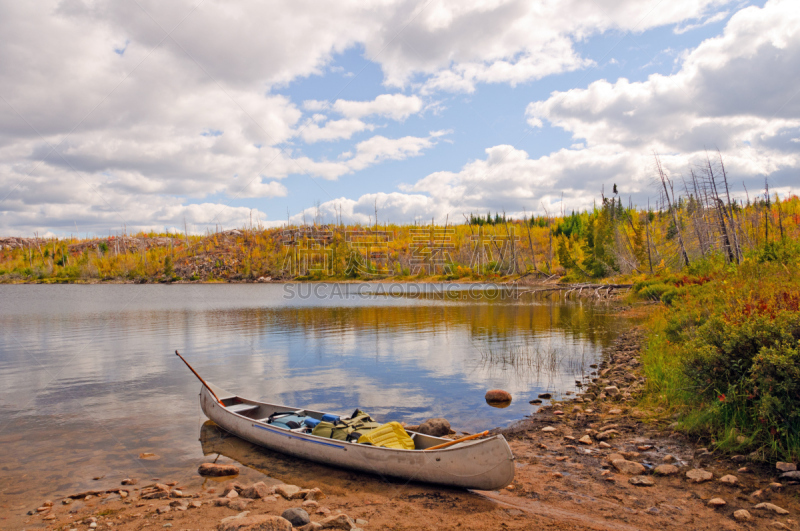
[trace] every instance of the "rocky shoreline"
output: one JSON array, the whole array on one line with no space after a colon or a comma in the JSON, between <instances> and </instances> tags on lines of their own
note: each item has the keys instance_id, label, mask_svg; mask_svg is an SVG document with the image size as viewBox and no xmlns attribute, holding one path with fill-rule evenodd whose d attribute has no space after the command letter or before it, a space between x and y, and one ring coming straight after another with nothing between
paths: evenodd
<instances>
[{"instance_id":1,"label":"rocky shoreline","mask_svg":"<svg viewBox=\"0 0 800 531\"><path fill-rule=\"evenodd\" d=\"M263 475L246 482L244 469L241 476L201 479L197 473L192 486L154 480L142 486L132 477L113 487L78 493L34 508L9 529L49 529L63 531L93 529L139 530L161 528L217 530L224 531L314 529L510 529L595 530L692 529L797 529L799 475L793 463L779 463L777 468L749 462L747 457L718 455L670 429L666 422L651 420L651 413L636 406L645 382L638 356L642 330L634 329L620 335L579 396L541 406L536 413L506 429L494 431L505 434L516 458L517 474L512 485L495 492L473 492L422 485L397 483L340 471L345 487L327 484L288 485ZM204 464L203 476L230 464Z\"/></svg>"}]
</instances>

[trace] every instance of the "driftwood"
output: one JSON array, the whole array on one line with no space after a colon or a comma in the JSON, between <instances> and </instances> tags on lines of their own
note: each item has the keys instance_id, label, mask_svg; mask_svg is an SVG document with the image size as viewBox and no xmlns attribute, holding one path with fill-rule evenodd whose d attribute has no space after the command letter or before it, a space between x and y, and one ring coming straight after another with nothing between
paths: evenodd
<instances>
[{"instance_id":1,"label":"driftwood","mask_svg":"<svg viewBox=\"0 0 800 531\"><path fill-rule=\"evenodd\" d=\"M599 284L583 283L581 284L570 284L550 286L519 291L519 293L532 293L530 294L544 293L563 292L565 297L568 297L574 293L576 297L584 297L600 299L607 298L615 291L626 290L631 288L633 284Z\"/></svg>"}]
</instances>

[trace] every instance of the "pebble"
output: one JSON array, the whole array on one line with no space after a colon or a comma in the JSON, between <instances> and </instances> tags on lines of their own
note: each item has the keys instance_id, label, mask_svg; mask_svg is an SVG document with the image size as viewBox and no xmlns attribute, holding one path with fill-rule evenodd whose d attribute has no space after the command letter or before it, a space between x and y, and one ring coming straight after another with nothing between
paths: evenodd
<instances>
[{"instance_id":1,"label":"pebble","mask_svg":"<svg viewBox=\"0 0 800 531\"><path fill-rule=\"evenodd\" d=\"M559 416L564 415L564 412L561 410L557 410L553 412L553 415Z\"/></svg>"},{"instance_id":2,"label":"pebble","mask_svg":"<svg viewBox=\"0 0 800 531\"><path fill-rule=\"evenodd\" d=\"M676 461L676 458L670 454L666 454L662 459L662 462L667 463L671 463Z\"/></svg>"},{"instance_id":3,"label":"pebble","mask_svg":"<svg viewBox=\"0 0 800 531\"><path fill-rule=\"evenodd\" d=\"M796 465L794 463L782 462L777 462L776 465L776 469L782 473L796 471L797 469Z\"/></svg>"},{"instance_id":4,"label":"pebble","mask_svg":"<svg viewBox=\"0 0 800 531\"><path fill-rule=\"evenodd\" d=\"M714 507L720 507L726 505L726 503L723 499L719 498L711 498L713 499L709 500L708 505Z\"/></svg>"},{"instance_id":5,"label":"pebble","mask_svg":"<svg viewBox=\"0 0 800 531\"><path fill-rule=\"evenodd\" d=\"M790 512L778 506L771 503L763 502L756 505L755 509L767 510L775 513L781 515L785 515Z\"/></svg>"},{"instance_id":6,"label":"pebble","mask_svg":"<svg viewBox=\"0 0 800 531\"><path fill-rule=\"evenodd\" d=\"M126 478L121 481L121 485L125 486L130 485L136 485L138 482L138 480L134 478Z\"/></svg>"},{"instance_id":7,"label":"pebble","mask_svg":"<svg viewBox=\"0 0 800 531\"><path fill-rule=\"evenodd\" d=\"M591 438L587 435L585 435L579 439L577 441L585 445L589 445L593 444L593 442Z\"/></svg>"},{"instance_id":8,"label":"pebble","mask_svg":"<svg viewBox=\"0 0 800 531\"><path fill-rule=\"evenodd\" d=\"M620 392L619 388L615 386L609 386L604 388L604 391L606 395L611 396L615 396L619 394Z\"/></svg>"},{"instance_id":9,"label":"pebble","mask_svg":"<svg viewBox=\"0 0 800 531\"><path fill-rule=\"evenodd\" d=\"M654 481L650 478L645 476L634 476L629 479L629 483L638 486L653 486L655 485Z\"/></svg>"},{"instance_id":10,"label":"pebble","mask_svg":"<svg viewBox=\"0 0 800 531\"><path fill-rule=\"evenodd\" d=\"M736 510L733 514L733 518L738 521L747 521L752 520L752 516L748 511L744 509L739 509L741 510Z\"/></svg>"},{"instance_id":11,"label":"pebble","mask_svg":"<svg viewBox=\"0 0 800 531\"><path fill-rule=\"evenodd\" d=\"M602 448L607 449L612 448L612 446L604 441L600 441L599 443L599 447Z\"/></svg>"},{"instance_id":12,"label":"pebble","mask_svg":"<svg viewBox=\"0 0 800 531\"><path fill-rule=\"evenodd\" d=\"M784 486L780 483L774 482L769 484L769 488L773 490L778 491L782 489L783 487Z\"/></svg>"},{"instance_id":13,"label":"pebble","mask_svg":"<svg viewBox=\"0 0 800 531\"><path fill-rule=\"evenodd\" d=\"M646 471L645 467L641 464L636 462L630 461L623 459L616 459L612 461L612 465L621 473L628 475L638 475L642 474Z\"/></svg>"},{"instance_id":14,"label":"pebble","mask_svg":"<svg viewBox=\"0 0 800 531\"><path fill-rule=\"evenodd\" d=\"M713 479L713 474L710 472L703 469L692 469L686 473L686 477L692 482L697 483L701 483Z\"/></svg>"},{"instance_id":15,"label":"pebble","mask_svg":"<svg viewBox=\"0 0 800 531\"><path fill-rule=\"evenodd\" d=\"M620 414L623 412L622 409L616 408L611 408L613 409L609 410L609 414L616 415Z\"/></svg>"},{"instance_id":16,"label":"pebble","mask_svg":"<svg viewBox=\"0 0 800 531\"><path fill-rule=\"evenodd\" d=\"M547 433L551 433L556 431L556 428L555 428L551 426L547 426L543 428L542 427L541 431Z\"/></svg>"},{"instance_id":17,"label":"pebble","mask_svg":"<svg viewBox=\"0 0 800 531\"><path fill-rule=\"evenodd\" d=\"M750 469L747 467L742 467L737 470L738 473L750 473Z\"/></svg>"},{"instance_id":18,"label":"pebble","mask_svg":"<svg viewBox=\"0 0 800 531\"><path fill-rule=\"evenodd\" d=\"M559 472L555 472L551 473L551 475L552 477L558 479L558 478L562 478L563 476L564 475Z\"/></svg>"},{"instance_id":19,"label":"pebble","mask_svg":"<svg viewBox=\"0 0 800 531\"><path fill-rule=\"evenodd\" d=\"M159 514L163 514L169 512L171 509L171 507L167 505L168 506L162 506L157 508L158 515Z\"/></svg>"},{"instance_id":20,"label":"pebble","mask_svg":"<svg viewBox=\"0 0 800 531\"><path fill-rule=\"evenodd\" d=\"M275 487L275 492L283 497L288 500L301 491L300 487L294 485L286 484L282 484Z\"/></svg>"},{"instance_id":21,"label":"pebble","mask_svg":"<svg viewBox=\"0 0 800 531\"><path fill-rule=\"evenodd\" d=\"M326 496L320 489L315 487L309 490L305 495L305 500L320 500L326 498Z\"/></svg>"},{"instance_id":22,"label":"pebble","mask_svg":"<svg viewBox=\"0 0 800 531\"><path fill-rule=\"evenodd\" d=\"M738 479L736 476L730 475L725 475L719 479L719 482L724 483L728 485L734 486L738 483Z\"/></svg>"},{"instance_id":23,"label":"pebble","mask_svg":"<svg viewBox=\"0 0 800 531\"><path fill-rule=\"evenodd\" d=\"M338 514L326 518L319 522L323 528L340 528L352 530L356 526L354 521L348 516L344 514Z\"/></svg>"},{"instance_id":24,"label":"pebble","mask_svg":"<svg viewBox=\"0 0 800 531\"><path fill-rule=\"evenodd\" d=\"M568 457L566 456L559 456L555 458L557 459L555 460L560 461L564 461L568 459Z\"/></svg>"}]
</instances>

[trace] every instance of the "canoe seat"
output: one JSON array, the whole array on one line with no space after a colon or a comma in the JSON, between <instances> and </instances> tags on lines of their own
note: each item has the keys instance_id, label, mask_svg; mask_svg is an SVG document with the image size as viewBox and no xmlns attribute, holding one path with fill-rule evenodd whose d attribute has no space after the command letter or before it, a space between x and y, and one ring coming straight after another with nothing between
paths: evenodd
<instances>
[{"instance_id":1,"label":"canoe seat","mask_svg":"<svg viewBox=\"0 0 800 531\"><path fill-rule=\"evenodd\" d=\"M256 411L260 406L256 405L248 404L237 404L226 407L226 409L232 412L242 415Z\"/></svg>"}]
</instances>

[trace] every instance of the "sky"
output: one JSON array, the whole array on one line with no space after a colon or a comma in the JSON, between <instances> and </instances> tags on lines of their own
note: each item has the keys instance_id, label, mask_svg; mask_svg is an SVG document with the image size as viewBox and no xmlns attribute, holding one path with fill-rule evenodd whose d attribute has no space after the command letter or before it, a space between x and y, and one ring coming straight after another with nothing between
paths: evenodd
<instances>
[{"instance_id":1,"label":"sky","mask_svg":"<svg viewBox=\"0 0 800 531\"><path fill-rule=\"evenodd\" d=\"M259 2L200 0L74 0L27 2L1 1L0 9L0 236L64 235L101 236L127 230L206 232L257 223L269 227L315 221L369 223L387 223L463 222L464 215L503 212L512 217L586 209L616 184L624 200L643 207L657 199L654 153L680 189L691 168L720 152L735 196L763 194L765 183L777 194L797 193L800 183L800 8L796 0L756 2L717 0L570 0Z\"/></svg>"}]
</instances>

